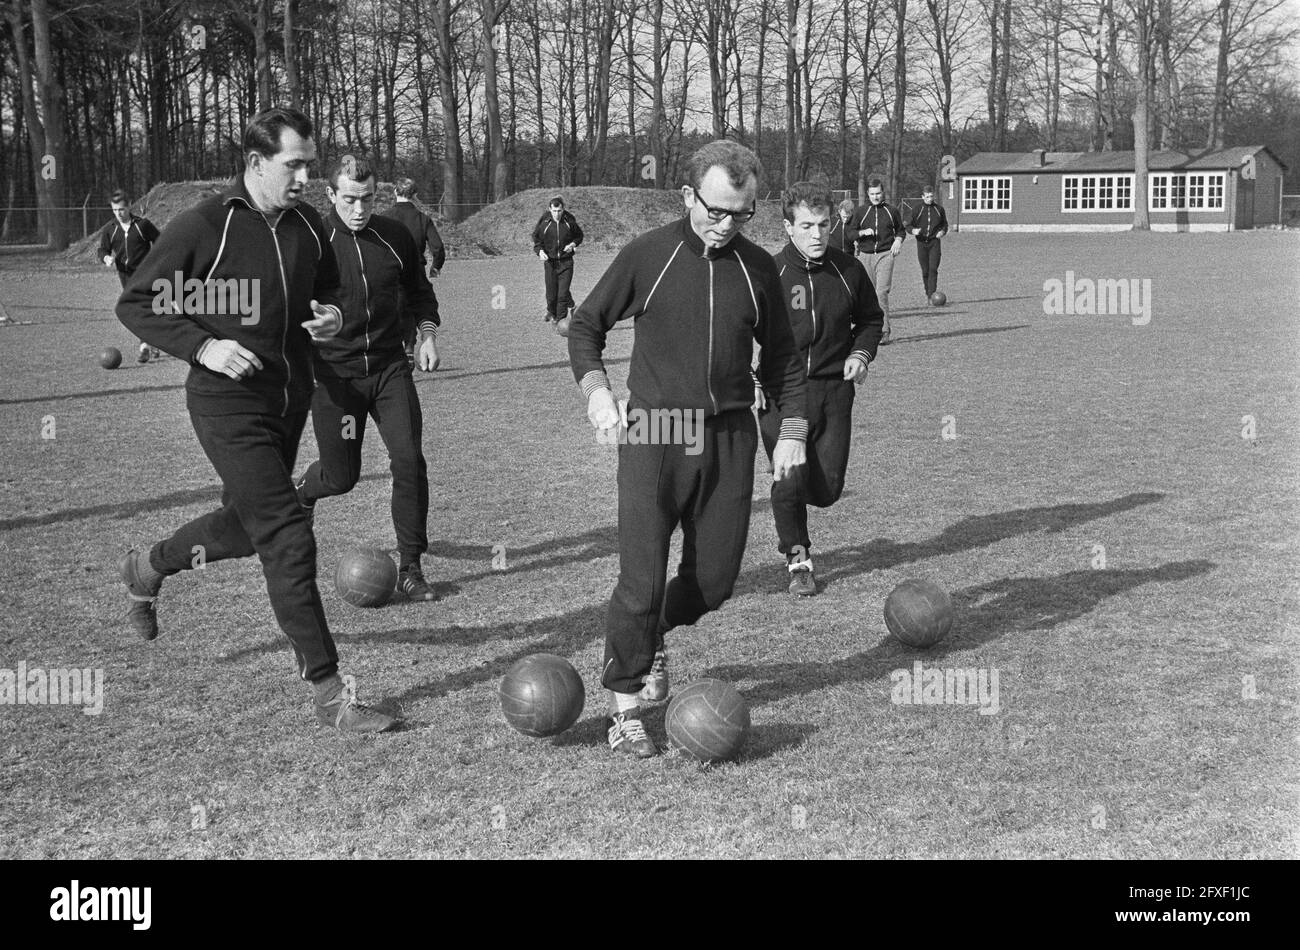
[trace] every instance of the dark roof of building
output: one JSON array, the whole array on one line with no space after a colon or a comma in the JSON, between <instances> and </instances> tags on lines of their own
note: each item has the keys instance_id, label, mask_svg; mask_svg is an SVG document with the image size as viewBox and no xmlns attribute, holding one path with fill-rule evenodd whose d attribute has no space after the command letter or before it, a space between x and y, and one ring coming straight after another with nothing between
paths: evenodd
<instances>
[{"instance_id":1,"label":"dark roof of building","mask_svg":"<svg viewBox=\"0 0 1300 950\"><path fill-rule=\"evenodd\" d=\"M1121 172L1134 170L1135 153L1131 151L1045 152L1040 164L1038 151L1025 152L979 152L961 163L956 170L959 175L1030 173ZM1226 169L1239 167L1247 156L1265 152L1282 168L1287 169L1266 146L1256 145L1187 152L1173 150L1151 151L1148 157L1148 169L1158 171L1171 170Z\"/></svg>"}]
</instances>

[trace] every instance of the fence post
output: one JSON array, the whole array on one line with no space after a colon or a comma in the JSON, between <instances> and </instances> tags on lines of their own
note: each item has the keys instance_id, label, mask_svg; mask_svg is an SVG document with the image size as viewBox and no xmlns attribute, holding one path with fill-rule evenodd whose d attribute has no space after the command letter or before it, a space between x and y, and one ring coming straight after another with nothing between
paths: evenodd
<instances>
[{"instance_id":1,"label":"fence post","mask_svg":"<svg viewBox=\"0 0 1300 950\"><path fill-rule=\"evenodd\" d=\"M89 234L88 227L88 206L90 195L90 193L87 193L82 205L83 227L83 239Z\"/></svg>"}]
</instances>

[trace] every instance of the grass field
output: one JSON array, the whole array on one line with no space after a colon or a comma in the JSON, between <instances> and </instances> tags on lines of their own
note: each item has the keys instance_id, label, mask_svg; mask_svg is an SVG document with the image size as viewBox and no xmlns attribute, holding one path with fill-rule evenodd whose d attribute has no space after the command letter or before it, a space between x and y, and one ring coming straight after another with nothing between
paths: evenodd
<instances>
[{"instance_id":1,"label":"grass field","mask_svg":"<svg viewBox=\"0 0 1300 950\"><path fill-rule=\"evenodd\" d=\"M910 242L895 273L895 334L858 397L848 490L840 505L811 517L822 595L799 602L786 593L761 465L750 542L733 601L668 640L675 684L709 674L732 681L750 701L755 730L739 762L704 769L675 754L637 763L605 749L598 679L605 607L616 576L615 453L593 439L562 341L542 323L540 265L522 258L452 262L436 284L445 317L442 371L419 381L433 488L429 572L443 595L439 603L353 610L332 591L332 565L351 544L393 545L386 457L372 432L359 488L317 508L322 592L345 666L365 699L400 702L410 726L395 735L359 740L318 728L253 560L226 562L167 581L158 610L164 635L151 645L130 638L116 564L125 547L150 543L215 504L220 490L187 421L179 361L137 366L111 309L118 285L110 273L0 256L0 301L16 325L0 327L0 613L0 666L102 668L103 714L68 706L0 706L0 856L41 858L326 856L1297 857L1297 657L1300 437L1300 235L1266 232L1211 235L953 235L945 242L943 310L925 310ZM513 660L537 651L568 656L583 676L589 699L579 724L555 740L530 740L510 730L499 712L496 685ZM890 588L910 576L930 576L952 592L959 612L951 638L929 652L905 649L886 634L880 610ZM1044 281L1078 277L1152 279L1152 318L1044 315ZM1000 711L985 716L972 706L894 704L892 672L924 666L997 671ZM611 374L621 390L634 333L612 334ZM574 291L579 300L611 258L580 257ZM100 370L96 354L109 343L127 352L122 370ZM662 741L662 706L647 721ZM298 468L316 457L308 436Z\"/></svg>"}]
</instances>

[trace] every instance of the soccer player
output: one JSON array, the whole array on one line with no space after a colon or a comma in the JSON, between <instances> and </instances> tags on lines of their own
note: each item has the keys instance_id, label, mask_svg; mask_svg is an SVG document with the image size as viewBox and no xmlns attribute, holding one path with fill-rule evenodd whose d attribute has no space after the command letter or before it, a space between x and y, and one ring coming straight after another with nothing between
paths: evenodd
<instances>
[{"instance_id":1,"label":"soccer player","mask_svg":"<svg viewBox=\"0 0 1300 950\"><path fill-rule=\"evenodd\" d=\"M99 254L105 266L115 267L122 289L126 287L128 281L159 237L159 231L149 220L130 211L130 199L124 191L118 190L111 195L110 203L114 218L102 231L99 246ZM160 356L161 351L141 341L136 361L143 363Z\"/></svg>"},{"instance_id":2,"label":"soccer player","mask_svg":"<svg viewBox=\"0 0 1300 950\"><path fill-rule=\"evenodd\" d=\"M395 203L385 216L398 221L406 227L416 244L419 257L430 279L438 276L445 263L446 255L445 247L432 219L412 202L418 193L414 180L402 177L395 184ZM415 366L414 348L419 336L418 321L408 314L403 307L404 344L409 364Z\"/></svg>"},{"instance_id":3,"label":"soccer player","mask_svg":"<svg viewBox=\"0 0 1300 950\"><path fill-rule=\"evenodd\" d=\"M843 490L850 443L855 385L865 380L870 362L875 358L884 316L866 271L853 256L829 244L832 196L822 187L806 182L795 183L783 195L784 228L790 241L775 257L794 333L807 373L807 423L806 464L772 485L771 498L780 551L786 557L790 592L803 597L817 593L806 506L829 507L837 501ZM763 407L758 418L766 451L772 455L780 437L781 416L770 406Z\"/></svg>"},{"instance_id":4,"label":"soccer player","mask_svg":"<svg viewBox=\"0 0 1300 950\"><path fill-rule=\"evenodd\" d=\"M873 177L868 186L868 204L856 211L851 227L857 231L860 251L869 274L878 300L884 314L881 344L889 343L891 332L889 296L894 262L900 252L906 234L900 213L884 200L883 184Z\"/></svg>"},{"instance_id":5,"label":"soccer player","mask_svg":"<svg viewBox=\"0 0 1300 950\"><path fill-rule=\"evenodd\" d=\"M373 213L377 181L371 163L347 154L330 169L326 194L333 205L324 221L339 269L342 288L343 328L332 338L315 349L316 390L312 402L313 426L321 456L296 483L300 502L310 512L318 499L349 492L360 479L367 414L374 419L389 454L392 477L391 513L397 538L400 562L397 589L416 602L437 599L424 577L419 559L428 548L427 523L429 496L427 466L422 449L422 411L403 346L402 297L419 327L420 339L415 356L418 367L428 373L440 364L435 335L440 322L437 300L410 235L400 223Z\"/></svg>"},{"instance_id":6,"label":"soccer player","mask_svg":"<svg viewBox=\"0 0 1300 950\"><path fill-rule=\"evenodd\" d=\"M857 251L857 242L855 233L850 225L854 208L853 202L845 198L838 206L835 218L831 225L828 241L829 245L845 253L856 255Z\"/></svg>"},{"instance_id":7,"label":"soccer player","mask_svg":"<svg viewBox=\"0 0 1300 950\"><path fill-rule=\"evenodd\" d=\"M573 273L573 259L575 250L582 243L584 235L574 216L566 210L562 197L556 196L550 201L547 213L542 215L533 232L534 251L544 264L547 307L545 322L556 321L570 316L575 305L570 289Z\"/></svg>"},{"instance_id":8,"label":"soccer player","mask_svg":"<svg viewBox=\"0 0 1300 950\"><path fill-rule=\"evenodd\" d=\"M780 482L805 461L804 372L791 331L784 293L771 257L739 233L754 214L762 166L753 151L723 139L700 148L686 164L683 197L687 216L634 238L618 255L573 317L569 339L570 364L587 400L587 416L595 429L606 434L620 425L620 414L601 359L608 334L619 320L636 320L628 384L631 394L625 412L630 421L655 413L664 421L656 438L633 438L630 428L618 454L619 578L609 604L602 683L609 692L608 742L612 750L649 758L659 751L641 723L640 703L666 700L669 688L664 634L719 607L731 596L747 540L757 436L753 413L754 385L750 370L755 340L761 345L759 376L776 407L778 438L773 450L774 478ZM670 538L680 523L684 548L676 577L666 584Z\"/></svg>"},{"instance_id":9,"label":"soccer player","mask_svg":"<svg viewBox=\"0 0 1300 950\"><path fill-rule=\"evenodd\" d=\"M336 334L342 325L337 264L320 217L301 197L316 150L309 118L294 109L273 108L254 115L244 133L245 170L222 194L208 198L173 220L128 284L117 306L118 319L139 337L192 364L186 385L188 410L199 442L224 484L221 507L186 524L144 553L132 548L121 563L131 603L128 619L137 634L150 641L159 635L155 604L165 577L221 560L258 554L276 619L293 647L300 676L312 684L317 718L344 732L378 732L394 727L396 719L357 702L344 684L316 582L316 544L307 516L297 499L291 473L313 390L311 345Z\"/></svg>"},{"instance_id":10,"label":"soccer player","mask_svg":"<svg viewBox=\"0 0 1300 950\"><path fill-rule=\"evenodd\" d=\"M930 296L936 291L941 253L940 241L948 231L948 224L943 207L935 203L935 192L933 186L926 186L922 193L922 204L915 208L908 224L908 230L916 237L919 262L927 304L930 305Z\"/></svg>"}]
</instances>

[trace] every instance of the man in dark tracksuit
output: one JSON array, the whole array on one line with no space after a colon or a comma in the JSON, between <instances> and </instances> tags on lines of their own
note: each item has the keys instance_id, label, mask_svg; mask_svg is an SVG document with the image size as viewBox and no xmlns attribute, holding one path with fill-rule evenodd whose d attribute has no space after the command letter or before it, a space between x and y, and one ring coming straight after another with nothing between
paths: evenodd
<instances>
[{"instance_id":1,"label":"man in dark tracksuit","mask_svg":"<svg viewBox=\"0 0 1300 950\"><path fill-rule=\"evenodd\" d=\"M845 199L839 205L834 219L831 225L829 237L829 245L847 254L856 255L857 251L856 233L850 225L853 215L854 207L852 201Z\"/></svg>"},{"instance_id":2,"label":"man in dark tracksuit","mask_svg":"<svg viewBox=\"0 0 1300 950\"><path fill-rule=\"evenodd\" d=\"M927 303L930 297L937 289L938 271L941 258L940 240L949 231L944 208L935 203L934 187L926 186L922 194L922 204L915 208L908 223L908 230L916 237L919 261Z\"/></svg>"},{"instance_id":3,"label":"man in dark tracksuit","mask_svg":"<svg viewBox=\"0 0 1300 950\"><path fill-rule=\"evenodd\" d=\"M583 232L573 215L566 210L563 199L557 195L550 202L548 212L540 218L533 232L534 251L544 263L547 306L546 322L556 321L569 316L575 304L570 289L573 273L574 250L583 242Z\"/></svg>"},{"instance_id":4,"label":"man in dark tracksuit","mask_svg":"<svg viewBox=\"0 0 1300 950\"><path fill-rule=\"evenodd\" d=\"M111 195L111 206L115 219L102 230L99 246L99 254L105 266L115 267L121 287L125 288L128 281L159 237L158 229L147 219L131 213L127 194L120 190ZM144 363L161 355L159 350L141 341L137 361Z\"/></svg>"},{"instance_id":5,"label":"man in dark tracksuit","mask_svg":"<svg viewBox=\"0 0 1300 950\"><path fill-rule=\"evenodd\" d=\"M347 155L331 170L327 192L333 206L325 222L341 276L343 327L338 334L318 347L314 358L318 385L312 402L313 425L320 453L297 483L301 503L311 509L318 499L351 491L360 477L367 414L374 418L389 455L393 480L391 510L399 551L398 589L412 600L431 601L436 596L424 578L419 559L428 548L427 525L429 494L427 466L422 450L422 413L403 346L401 299L419 326L421 338L416 357L422 371L437 368L436 328L440 323L437 300L410 236L401 224L373 213L377 177L370 163Z\"/></svg>"},{"instance_id":6,"label":"man in dark tracksuit","mask_svg":"<svg viewBox=\"0 0 1300 950\"><path fill-rule=\"evenodd\" d=\"M188 407L198 440L223 482L222 507L184 525L145 554L133 548L122 561L122 576L132 604L127 617L138 634L152 641L158 634L155 603L164 577L220 560L259 555L276 619L293 646L300 675L314 685L317 719L346 732L375 732L392 728L395 719L359 703L345 689L316 581L316 545L306 514L297 499L291 473L313 390L311 346L342 327L337 266L319 215L300 200L315 153L310 119L293 109L269 109L254 116L244 134L245 171L223 194L207 199L174 219L129 283L117 306L118 319L141 338L192 364L186 385Z\"/></svg>"},{"instance_id":7,"label":"man in dark tracksuit","mask_svg":"<svg viewBox=\"0 0 1300 950\"><path fill-rule=\"evenodd\" d=\"M773 482L771 500L781 553L786 556L790 591L798 595L814 595L817 590L810 550L807 504L826 508L838 501L844 486L852 426L851 414L856 386L866 378L868 364L875 358L884 316L864 267L853 257L829 244L831 196L824 188L801 181L783 194L783 211L789 244L774 256L790 312L792 328L807 371L807 464L796 470L795 477ZM766 451L772 454L780 433L779 413L767 405L760 409L759 421Z\"/></svg>"},{"instance_id":8,"label":"man in dark tracksuit","mask_svg":"<svg viewBox=\"0 0 1300 950\"><path fill-rule=\"evenodd\" d=\"M679 625L690 625L731 596L747 540L757 439L751 407L755 391L750 369L755 341L762 347L759 374L780 415L779 439L774 449L774 478L781 480L804 462L804 371L796 350L781 284L770 256L738 233L753 215L761 167L754 153L733 142L720 141L704 146L689 160L683 194L688 216L637 237L621 251L574 316L569 337L570 361L588 403L588 418L599 433L619 427L620 415L601 358L608 334L618 321L633 317L636 331L628 379L627 428L618 461L620 573L609 607L602 682L611 695L610 748L648 758L659 751L640 722L640 703L662 701L669 694L663 634ZM665 585L670 539L679 522L683 532L683 556L675 578ZM658 438L633 437L633 425L657 414L674 420L661 427Z\"/></svg>"},{"instance_id":9,"label":"man in dark tracksuit","mask_svg":"<svg viewBox=\"0 0 1300 950\"><path fill-rule=\"evenodd\" d=\"M881 344L889 343L891 332L889 294L891 289L894 261L900 252L906 234L901 216L897 210L884 201L883 186L879 179L871 179L868 189L868 203L857 210L849 227L858 232L859 248L884 315Z\"/></svg>"},{"instance_id":10,"label":"man in dark tracksuit","mask_svg":"<svg viewBox=\"0 0 1300 950\"><path fill-rule=\"evenodd\" d=\"M408 230L416 244L418 255L430 278L438 276L445 263L446 253L444 244L431 217L416 206L412 200L417 194L417 187L411 178L401 178L395 184L395 202L385 216L399 222ZM409 363L414 366L414 348L419 336L418 319L403 308L403 320L405 347Z\"/></svg>"}]
</instances>

